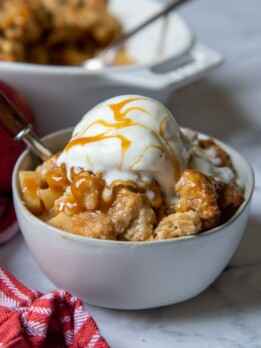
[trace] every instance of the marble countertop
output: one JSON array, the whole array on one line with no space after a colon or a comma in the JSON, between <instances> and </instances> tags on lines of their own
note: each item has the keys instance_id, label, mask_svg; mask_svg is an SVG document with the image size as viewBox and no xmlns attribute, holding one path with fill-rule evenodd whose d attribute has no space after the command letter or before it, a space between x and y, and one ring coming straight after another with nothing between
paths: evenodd
<instances>
[{"instance_id":1,"label":"marble countertop","mask_svg":"<svg viewBox=\"0 0 261 348\"><path fill-rule=\"evenodd\" d=\"M157 309L138 311L121 311L104 309L86 305L96 321L102 333L112 348L149 348L196 347L227 348L232 347L241 348L261 348L261 190L261 23L260 19L261 5L260 1L242 2L235 0L224 0L214 1L202 0L193 2L180 11L202 42L206 43L222 53L226 60L223 65L203 79L174 93L168 103L178 122L183 125L211 134L233 146L249 159L254 168L256 179L256 186L248 225L240 245L229 265L220 276L208 289L198 296L183 303ZM23 240L23 236L19 235L9 243L0 247L0 264L26 285L47 293L55 287L46 278L36 264Z\"/></svg>"}]
</instances>

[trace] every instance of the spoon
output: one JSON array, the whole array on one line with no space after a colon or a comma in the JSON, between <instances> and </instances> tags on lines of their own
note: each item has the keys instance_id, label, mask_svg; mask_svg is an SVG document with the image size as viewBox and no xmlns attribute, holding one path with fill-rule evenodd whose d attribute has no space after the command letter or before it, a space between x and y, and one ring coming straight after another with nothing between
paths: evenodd
<instances>
[{"instance_id":1,"label":"spoon","mask_svg":"<svg viewBox=\"0 0 261 348\"><path fill-rule=\"evenodd\" d=\"M157 13L135 27L129 31L124 33L117 39L111 44L101 51L94 57L83 62L82 65L85 69L92 70L98 70L108 66L112 65L118 51L120 45L121 45L137 33L159 18L168 14L172 10L183 3L189 0L174 0L164 8Z\"/></svg>"},{"instance_id":2,"label":"spoon","mask_svg":"<svg viewBox=\"0 0 261 348\"><path fill-rule=\"evenodd\" d=\"M4 94L0 92L0 126L5 129L14 140L23 140L33 151L39 158L43 160L43 161L52 156L51 152L42 142L38 137L32 130L32 126L23 118L10 102L4 95Z\"/></svg>"}]
</instances>

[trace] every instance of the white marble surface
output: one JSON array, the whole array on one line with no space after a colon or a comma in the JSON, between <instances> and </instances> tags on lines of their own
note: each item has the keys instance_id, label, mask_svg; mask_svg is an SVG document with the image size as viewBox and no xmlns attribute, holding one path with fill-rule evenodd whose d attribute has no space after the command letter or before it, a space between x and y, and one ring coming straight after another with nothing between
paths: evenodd
<instances>
[{"instance_id":1,"label":"white marble surface","mask_svg":"<svg viewBox=\"0 0 261 348\"><path fill-rule=\"evenodd\" d=\"M229 266L210 288L195 298L183 303L163 308L141 311L120 311L104 309L88 306L103 334L112 348L160 348L184 347L217 348L256 348L261 347L261 141L261 22L260 18L261 6L260 0L243 1L233 0L221 0L217 1L202 0L191 3L180 11L191 25L193 29L202 41L222 52L226 58L226 63L207 77L200 81L175 93L168 104L180 123L207 133L210 133L233 146L246 156L253 165L256 176L256 187L249 222L243 239ZM20 234L19 235L9 243L0 247L0 265L11 272L27 285L43 292L51 291L54 287L44 276L32 258Z\"/></svg>"}]
</instances>

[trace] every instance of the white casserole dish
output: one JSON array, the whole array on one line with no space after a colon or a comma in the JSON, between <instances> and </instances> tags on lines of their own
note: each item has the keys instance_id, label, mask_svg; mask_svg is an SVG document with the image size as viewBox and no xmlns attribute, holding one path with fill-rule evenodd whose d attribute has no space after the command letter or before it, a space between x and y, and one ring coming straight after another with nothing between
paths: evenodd
<instances>
[{"instance_id":1,"label":"white casserole dish","mask_svg":"<svg viewBox=\"0 0 261 348\"><path fill-rule=\"evenodd\" d=\"M81 67L63 67L18 63L0 62L0 79L12 85L27 97L36 115L39 128L43 135L55 130L71 126L77 123L86 111L101 101L120 94L138 94L150 96L164 103L168 98L171 91L196 79L221 62L221 55L197 43L191 31L185 22L177 14L171 14L167 33L160 53L158 52L163 22L158 21L147 28L129 42L127 50L137 63L133 65L121 67L110 67L97 72L90 72ZM111 0L110 4L111 10L121 21L126 29L129 29L156 11L163 5L153 0L134 0L130 2L119 0Z\"/></svg>"}]
</instances>

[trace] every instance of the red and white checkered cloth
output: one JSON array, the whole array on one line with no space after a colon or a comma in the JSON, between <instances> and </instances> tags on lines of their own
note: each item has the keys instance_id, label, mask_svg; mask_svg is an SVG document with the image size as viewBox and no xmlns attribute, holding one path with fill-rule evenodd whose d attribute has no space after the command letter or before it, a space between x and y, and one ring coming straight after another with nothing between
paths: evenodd
<instances>
[{"instance_id":1,"label":"red and white checkered cloth","mask_svg":"<svg viewBox=\"0 0 261 348\"><path fill-rule=\"evenodd\" d=\"M45 295L35 290L28 288L22 284L12 275L0 267L0 347L7 348L26 348L31 347L36 348L40 347L53 348L67 347L74 348L78 347L99 348L108 348L108 345L101 335L99 330L96 324L88 312L84 309L83 304L79 298L74 297L66 291L62 290L56 290Z\"/></svg>"}]
</instances>

